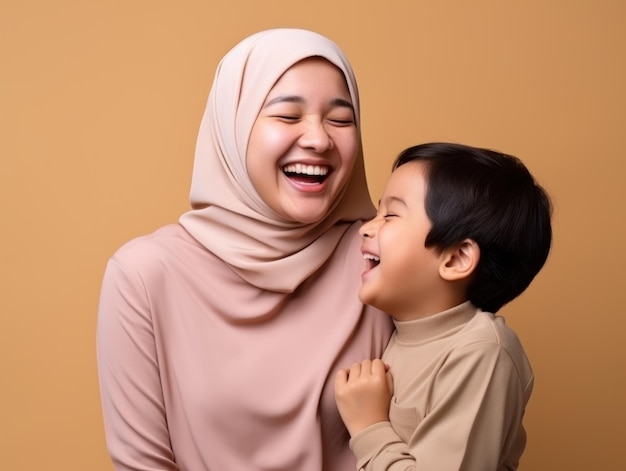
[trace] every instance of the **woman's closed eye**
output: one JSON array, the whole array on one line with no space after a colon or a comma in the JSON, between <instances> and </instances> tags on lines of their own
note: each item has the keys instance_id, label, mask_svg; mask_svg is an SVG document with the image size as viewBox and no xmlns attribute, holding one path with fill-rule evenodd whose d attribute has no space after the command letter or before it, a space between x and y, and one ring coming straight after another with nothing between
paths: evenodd
<instances>
[{"instance_id":1,"label":"woman's closed eye","mask_svg":"<svg viewBox=\"0 0 626 471\"><path fill-rule=\"evenodd\" d=\"M355 125L354 114L348 109L341 108L332 111L334 112L329 113L326 120L333 125L338 126L350 126Z\"/></svg>"},{"instance_id":2,"label":"woman's closed eye","mask_svg":"<svg viewBox=\"0 0 626 471\"><path fill-rule=\"evenodd\" d=\"M298 115L277 114L277 115L270 116L272 117L286 122L296 122L300 120L302 118Z\"/></svg>"},{"instance_id":3,"label":"woman's closed eye","mask_svg":"<svg viewBox=\"0 0 626 471\"><path fill-rule=\"evenodd\" d=\"M354 121L351 119L329 119L328 121L332 124L336 126L350 126L354 125Z\"/></svg>"}]
</instances>

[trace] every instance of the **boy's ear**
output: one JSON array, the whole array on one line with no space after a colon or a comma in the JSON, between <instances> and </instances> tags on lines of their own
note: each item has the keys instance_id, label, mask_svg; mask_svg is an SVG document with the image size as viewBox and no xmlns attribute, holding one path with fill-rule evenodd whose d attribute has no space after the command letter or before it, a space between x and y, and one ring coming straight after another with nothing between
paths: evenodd
<instances>
[{"instance_id":1,"label":"boy's ear","mask_svg":"<svg viewBox=\"0 0 626 471\"><path fill-rule=\"evenodd\" d=\"M478 264L480 257L480 249L477 243L471 239L465 239L455 247L444 252L442 261L439 268L439 274L444 280L451 281L459 280L467 278L472 274Z\"/></svg>"}]
</instances>

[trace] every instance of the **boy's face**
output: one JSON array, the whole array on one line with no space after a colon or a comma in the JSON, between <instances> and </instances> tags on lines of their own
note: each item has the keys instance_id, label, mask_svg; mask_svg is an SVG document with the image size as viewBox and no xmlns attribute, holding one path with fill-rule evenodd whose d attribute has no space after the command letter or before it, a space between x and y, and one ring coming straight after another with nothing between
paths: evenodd
<instances>
[{"instance_id":1,"label":"boy's face","mask_svg":"<svg viewBox=\"0 0 626 471\"><path fill-rule=\"evenodd\" d=\"M439 255L435 249L425 247L425 239L431 228L431 223L426 213L424 204L427 186L422 162L409 162L397 168L390 177L384 189L376 217L364 225L360 231L362 238L362 251L367 262L366 270L362 274L362 285L359 292L359 297L364 303L372 305L388 313L398 320L412 320L439 312L440 294L443 282L439 274L439 267L443 260L443 255Z\"/></svg>"}]
</instances>

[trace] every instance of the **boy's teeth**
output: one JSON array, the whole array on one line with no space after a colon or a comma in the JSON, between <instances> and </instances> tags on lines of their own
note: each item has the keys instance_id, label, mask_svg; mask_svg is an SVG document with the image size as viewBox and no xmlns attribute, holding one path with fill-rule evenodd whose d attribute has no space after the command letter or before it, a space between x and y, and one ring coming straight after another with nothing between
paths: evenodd
<instances>
[{"instance_id":1,"label":"boy's teeth","mask_svg":"<svg viewBox=\"0 0 626 471\"><path fill-rule=\"evenodd\" d=\"M380 261L379 257L377 257L371 254L366 253L364 254L363 255L364 259L369 260L376 261L374 262L378 262Z\"/></svg>"},{"instance_id":2,"label":"boy's teeth","mask_svg":"<svg viewBox=\"0 0 626 471\"><path fill-rule=\"evenodd\" d=\"M328 167L324 166L314 165L307 165L298 163L296 164L291 164L284 167L283 171L290 173L315 176L325 176L328 172Z\"/></svg>"}]
</instances>

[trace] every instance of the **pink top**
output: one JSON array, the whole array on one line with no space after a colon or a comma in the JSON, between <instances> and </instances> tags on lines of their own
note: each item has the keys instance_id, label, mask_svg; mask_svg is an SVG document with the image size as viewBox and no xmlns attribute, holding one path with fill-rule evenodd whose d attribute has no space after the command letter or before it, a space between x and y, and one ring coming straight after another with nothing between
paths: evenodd
<instances>
[{"instance_id":1,"label":"pink top","mask_svg":"<svg viewBox=\"0 0 626 471\"><path fill-rule=\"evenodd\" d=\"M245 170L245 153L252 124L273 83L292 65L305 57L323 56L344 72L358 120L358 92L350 66L337 46L322 36L305 30L281 29L256 33L232 49L220 63L199 132L191 191L191 210L182 216L179 223L126 243L110 260L104 276L98 317L97 352L107 445L116 470L174 470L201 471L278 470L293 471L348 470L356 467L347 434L335 407L333 389L335 371L354 362L381 355L393 328L389 317L360 303L357 295L363 266L358 231L361 221L374 215L366 184L361 151L348 185L321 221L305 225L280 219L258 196Z\"/></svg>"},{"instance_id":2,"label":"pink top","mask_svg":"<svg viewBox=\"0 0 626 471\"><path fill-rule=\"evenodd\" d=\"M360 284L359 241L356 226L348 232L327 264L293 295L260 291L242 280L233 271L188 235L180 225L171 225L126 244L110 260L103 285L98 328L98 354L107 442L116 470L332 470L354 470L356 461L348 446L348 437L337 411L332 390L335 370L362 359L381 355L390 331L389 316L369 308L363 310L356 304L346 310L343 296L355 296ZM218 288L213 283L214 279L221 279Z\"/></svg>"}]
</instances>

